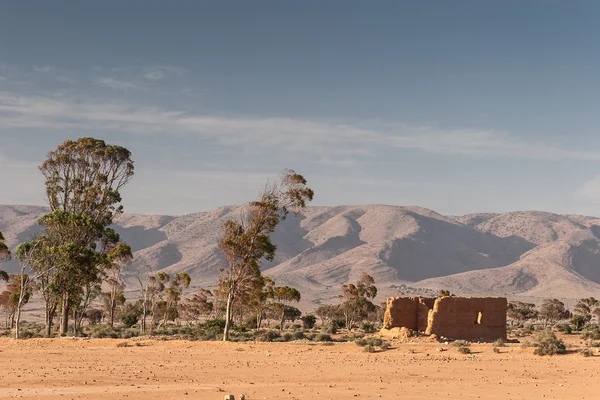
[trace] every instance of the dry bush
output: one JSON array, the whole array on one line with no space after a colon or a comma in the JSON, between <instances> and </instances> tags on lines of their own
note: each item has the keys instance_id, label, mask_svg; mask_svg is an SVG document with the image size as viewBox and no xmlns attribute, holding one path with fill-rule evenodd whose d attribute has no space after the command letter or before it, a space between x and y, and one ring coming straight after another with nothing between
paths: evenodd
<instances>
[{"instance_id":1,"label":"dry bush","mask_svg":"<svg viewBox=\"0 0 600 400\"><path fill-rule=\"evenodd\" d=\"M533 354L542 356L547 355L562 354L566 353L566 347L563 341L558 339L553 332L549 329L536 333L534 340L534 344L536 347Z\"/></svg>"},{"instance_id":2,"label":"dry bush","mask_svg":"<svg viewBox=\"0 0 600 400\"><path fill-rule=\"evenodd\" d=\"M470 347L471 343L467 341L463 340L457 340L453 342L453 345L457 347Z\"/></svg>"},{"instance_id":3,"label":"dry bush","mask_svg":"<svg viewBox=\"0 0 600 400\"><path fill-rule=\"evenodd\" d=\"M505 347L505 340L501 338L499 339L494 342L494 346L497 347Z\"/></svg>"},{"instance_id":4,"label":"dry bush","mask_svg":"<svg viewBox=\"0 0 600 400\"><path fill-rule=\"evenodd\" d=\"M593 356L593 354L592 350L588 348L585 348L579 351L580 354L585 357L589 357Z\"/></svg>"},{"instance_id":5,"label":"dry bush","mask_svg":"<svg viewBox=\"0 0 600 400\"><path fill-rule=\"evenodd\" d=\"M376 351L376 350L375 346L371 345L367 345L365 346L364 347L364 351L370 353L375 353Z\"/></svg>"},{"instance_id":6,"label":"dry bush","mask_svg":"<svg viewBox=\"0 0 600 400\"><path fill-rule=\"evenodd\" d=\"M117 344L116 347L120 348L125 347L130 347L130 344L127 342L121 342Z\"/></svg>"},{"instance_id":7,"label":"dry bush","mask_svg":"<svg viewBox=\"0 0 600 400\"><path fill-rule=\"evenodd\" d=\"M495 345L492 349L493 352L496 353L501 353L499 348L496 346Z\"/></svg>"},{"instance_id":8,"label":"dry bush","mask_svg":"<svg viewBox=\"0 0 600 400\"><path fill-rule=\"evenodd\" d=\"M458 350L459 353L464 354L470 354L471 352L470 348L466 346L458 346L457 350Z\"/></svg>"}]
</instances>

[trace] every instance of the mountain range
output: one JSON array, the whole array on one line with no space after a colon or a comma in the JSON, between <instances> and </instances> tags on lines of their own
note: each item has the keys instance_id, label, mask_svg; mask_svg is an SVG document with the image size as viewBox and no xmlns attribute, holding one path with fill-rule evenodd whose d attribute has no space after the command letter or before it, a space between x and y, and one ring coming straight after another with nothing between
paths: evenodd
<instances>
[{"instance_id":1,"label":"mountain range","mask_svg":"<svg viewBox=\"0 0 600 400\"><path fill-rule=\"evenodd\" d=\"M561 215L537 211L510 212L501 214L485 213L456 216L445 216L425 208L378 205L310 207L300 214L291 215L280 224L272 236L278 250L274 261L263 264L263 271L280 285L294 286L302 292L304 302L331 302L339 293L339 285L357 280L364 271L374 277L381 294L378 299L401 292L431 294L443 288L459 295L505 295L511 298L539 299L553 297L569 300L591 296L600 296L600 218L573 215ZM126 214L120 216L114 227L134 251L134 262L126 269L125 278L132 290L136 289L137 275L145 270L190 273L194 286L210 288L214 285L224 260L217 247L223 223L229 218L235 218L242 208L234 206L226 206L211 211L181 216L165 216ZM9 247L13 248L40 230L36 220L48 210L43 206L0 206L0 226ZM14 260L2 266L10 272L15 272L18 266Z\"/></svg>"}]
</instances>

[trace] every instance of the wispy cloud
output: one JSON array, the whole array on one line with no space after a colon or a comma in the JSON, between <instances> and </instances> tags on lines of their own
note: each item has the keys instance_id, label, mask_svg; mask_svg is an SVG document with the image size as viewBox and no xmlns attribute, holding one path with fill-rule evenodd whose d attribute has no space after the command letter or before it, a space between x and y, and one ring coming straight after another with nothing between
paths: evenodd
<instances>
[{"instance_id":1,"label":"wispy cloud","mask_svg":"<svg viewBox=\"0 0 600 400\"><path fill-rule=\"evenodd\" d=\"M501 132L466 130L450 130L427 127L381 124L368 126L346 123L315 121L291 118L205 115L148 106L126 104L118 102L92 102L77 98L57 98L41 96L19 96L9 92L0 92L0 129L21 128L50 130L54 129L75 128L84 130L107 129L138 135L192 135L204 138L226 146L272 147L337 157L344 156L343 161L323 158L323 162L349 162L348 155L370 155L378 147L422 150L429 153L475 156L494 156L545 159L600 159L600 149L586 149L568 148L561 144L525 141ZM102 83L117 88L125 89L136 87L130 82L123 82L106 78Z\"/></svg>"},{"instance_id":2,"label":"wispy cloud","mask_svg":"<svg viewBox=\"0 0 600 400\"><path fill-rule=\"evenodd\" d=\"M104 86L112 89L121 90L127 90L132 89L141 90L145 88L139 83L134 81L130 81L122 80L112 77L103 77L96 80L96 83L101 86Z\"/></svg>"}]
</instances>

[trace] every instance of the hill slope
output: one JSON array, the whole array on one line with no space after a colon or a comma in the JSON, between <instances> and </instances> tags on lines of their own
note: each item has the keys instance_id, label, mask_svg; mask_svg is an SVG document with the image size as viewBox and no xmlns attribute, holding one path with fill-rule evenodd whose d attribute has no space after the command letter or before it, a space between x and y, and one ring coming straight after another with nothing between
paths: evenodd
<instances>
[{"instance_id":1,"label":"hill slope","mask_svg":"<svg viewBox=\"0 0 600 400\"><path fill-rule=\"evenodd\" d=\"M310 299L327 299L335 295L330 289L358 278L363 271L375 276L383 295L396 293L398 284L431 289L447 288L458 294L507 294L517 296L532 296L581 297L600 293L600 220L589 217L550 214L535 211L500 214L477 214L455 217L444 216L424 208L375 205L360 206L311 207L298 216L291 216L280 224L273 237L278 249L276 260L263 266L265 273L275 279L277 283L296 286ZM127 270L127 279L133 286L136 274L147 268L169 272L187 271L196 286L213 286L224 261L217 248L222 222L239 214L240 207L222 207L212 211L176 217L127 214L121 216L115 228L134 250L135 260ZM0 206L0 231L4 232L8 245L13 247L40 230L35 221L47 210L38 206ZM14 261L2 267L15 272Z\"/></svg>"}]
</instances>

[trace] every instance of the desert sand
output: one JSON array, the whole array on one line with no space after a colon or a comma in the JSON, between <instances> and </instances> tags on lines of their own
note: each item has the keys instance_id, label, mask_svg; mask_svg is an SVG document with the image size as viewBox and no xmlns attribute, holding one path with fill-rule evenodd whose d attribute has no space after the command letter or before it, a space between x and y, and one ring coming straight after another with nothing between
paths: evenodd
<instances>
[{"instance_id":1,"label":"desert sand","mask_svg":"<svg viewBox=\"0 0 600 400\"><path fill-rule=\"evenodd\" d=\"M0 398L45 399L223 399L225 394L245 394L247 399L542 399L597 399L600 392L600 356L584 357L572 350L571 354L548 357L533 356L532 349L513 344L502 347L500 355L493 352L491 344L472 344L472 355L462 355L452 346L424 340L413 343L397 343L388 351L371 354L352 343L337 343L332 346L300 343L236 343L106 339L69 339L34 339L23 341L0 339ZM567 339L574 344L580 344L578 337L572 336ZM125 341L129 347L116 347Z\"/></svg>"}]
</instances>

